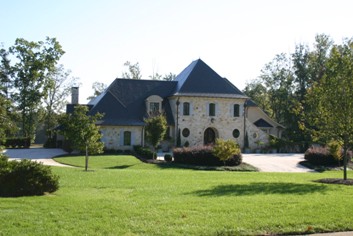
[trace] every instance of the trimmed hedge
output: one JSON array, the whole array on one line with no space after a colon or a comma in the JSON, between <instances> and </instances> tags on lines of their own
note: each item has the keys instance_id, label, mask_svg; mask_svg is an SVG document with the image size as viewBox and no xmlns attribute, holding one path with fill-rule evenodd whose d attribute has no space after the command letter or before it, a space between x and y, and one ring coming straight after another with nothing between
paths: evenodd
<instances>
[{"instance_id":1,"label":"trimmed hedge","mask_svg":"<svg viewBox=\"0 0 353 236\"><path fill-rule=\"evenodd\" d=\"M338 165L343 165L343 158L340 160L336 159L330 152L328 148L329 147L313 146L315 147L310 147L305 153L304 159L314 165L319 165L330 166L340 164ZM352 153L350 150L348 153L349 161L352 157Z\"/></svg>"},{"instance_id":2,"label":"trimmed hedge","mask_svg":"<svg viewBox=\"0 0 353 236\"><path fill-rule=\"evenodd\" d=\"M133 148L135 153L143 158L148 159L153 159L153 157L154 153L149 149L141 146L140 145L137 145L133 146Z\"/></svg>"},{"instance_id":3,"label":"trimmed hedge","mask_svg":"<svg viewBox=\"0 0 353 236\"><path fill-rule=\"evenodd\" d=\"M3 155L0 155L0 196L5 197L14 197L25 196L42 195L47 192L49 193L54 192L59 188L59 177L51 172L51 168L40 163L28 160L14 161L8 161L7 157Z\"/></svg>"},{"instance_id":4,"label":"trimmed hedge","mask_svg":"<svg viewBox=\"0 0 353 236\"><path fill-rule=\"evenodd\" d=\"M208 166L222 166L225 164L217 158L213 153L213 147L211 146L197 146L195 147L191 147L175 148L173 151L174 162L176 163L185 164L197 165ZM242 162L242 155L240 154L234 156L226 161L225 165L229 166L233 166L240 165Z\"/></svg>"},{"instance_id":5,"label":"trimmed hedge","mask_svg":"<svg viewBox=\"0 0 353 236\"><path fill-rule=\"evenodd\" d=\"M20 137L18 138L7 138L3 144L6 148L29 148L31 143L31 139L30 138Z\"/></svg>"}]
</instances>

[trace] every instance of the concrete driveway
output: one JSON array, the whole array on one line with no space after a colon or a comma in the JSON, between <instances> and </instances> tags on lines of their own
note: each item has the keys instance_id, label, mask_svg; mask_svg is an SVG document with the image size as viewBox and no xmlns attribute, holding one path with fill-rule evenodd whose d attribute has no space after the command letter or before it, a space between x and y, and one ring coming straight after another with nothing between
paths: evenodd
<instances>
[{"instance_id":1,"label":"concrete driveway","mask_svg":"<svg viewBox=\"0 0 353 236\"><path fill-rule=\"evenodd\" d=\"M65 154L67 154L66 152L61 149L56 149L34 148L30 148L28 149L5 149L3 153L8 156L10 160L14 160L29 159L34 161L41 162L45 165L56 166L69 167L66 165L64 165L57 162L52 159L53 157Z\"/></svg>"},{"instance_id":2,"label":"concrete driveway","mask_svg":"<svg viewBox=\"0 0 353 236\"><path fill-rule=\"evenodd\" d=\"M256 167L263 172L316 172L299 164L300 161L304 161L304 154L299 154L295 153L295 154L286 153L284 154L243 154L243 161Z\"/></svg>"}]
</instances>

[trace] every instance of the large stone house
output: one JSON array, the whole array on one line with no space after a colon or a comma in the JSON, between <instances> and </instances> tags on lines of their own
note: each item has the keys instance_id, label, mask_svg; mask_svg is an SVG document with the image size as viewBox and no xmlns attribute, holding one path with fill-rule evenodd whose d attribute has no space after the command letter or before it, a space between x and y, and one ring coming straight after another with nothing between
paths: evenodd
<instances>
[{"instance_id":1,"label":"large stone house","mask_svg":"<svg viewBox=\"0 0 353 236\"><path fill-rule=\"evenodd\" d=\"M169 146L175 146L178 134L180 134L181 145L191 146L212 144L218 138L235 140L243 148L247 136L249 147L253 149L260 145L265 146L269 143L269 134L280 137L284 127L274 121L227 79L220 76L200 59L194 61L188 66L172 81L117 79L100 95L89 102L90 114L105 113L104 118L97 123L103 135L102 139L107 149L130 149L135 145L146 145L145 138L144 119L156 113L165 113L167 120L168 126ZM68 110L72 110L77 102L78 93L73 93L73 103L68 105Z\"/></svg>"}]
</instances>

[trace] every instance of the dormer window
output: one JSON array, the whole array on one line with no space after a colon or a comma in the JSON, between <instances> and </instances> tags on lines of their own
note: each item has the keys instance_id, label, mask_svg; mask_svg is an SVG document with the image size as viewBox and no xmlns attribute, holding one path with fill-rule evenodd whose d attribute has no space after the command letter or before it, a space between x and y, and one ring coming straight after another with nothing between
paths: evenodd
<instances>
[{"instance_id":1,"label":"dormer window","mask_svg":"<svg viewBox=\"0 0 353 236\"><path fill-rule=\"evenodd\" d=\"M160 111L160 103L156 102L150 102L150 112L154 114L157 113L161 112Z\"/></svg>"},{"instance_id":2,"label":"dormer window","mask_svg":"<svg viewBox=\"0 0 353 236\"><path fill-rule=\"evenodd\" d=\"M148 114L151 115L156 115L161 113L162 111L162 103L163 99L160 96L156 95L151 95L145 100L146 104L146 109Z\"/></svg>"}]
</instances>

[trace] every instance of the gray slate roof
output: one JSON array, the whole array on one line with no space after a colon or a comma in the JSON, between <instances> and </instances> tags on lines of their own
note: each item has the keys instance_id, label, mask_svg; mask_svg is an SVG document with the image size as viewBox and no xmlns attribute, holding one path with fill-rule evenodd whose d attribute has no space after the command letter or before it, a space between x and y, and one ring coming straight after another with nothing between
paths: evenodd
<instances>
[{"instance_id":1,"label":"gray slate roof","mask_svg":"<svg viewBox=\"0 0 353 236\"><path fill-rule=\"evenodd\" d=\"M173 80L179 82L174 93L176 95L192 95L196 94L200 96L214 95L218 95L220 97L238 97L247 98L237 87L235 87L232 83L226 79L217 74L216 72L200 59L194 61L179 74L179 75Z\"/></svg>"},{"instance_id":2,"label":"gray slate roof","mask_svg":"<svg viewBox=\"0 0 353 236\"><path fill-rule=\"evenodd\" d=\"M145 101L150 95L158 95L164 99L162 106L166 114L168 123L170 124L174 124L170 106L168 101L166 98L175 90L176 82L170 81L143 80L123 79L116 79L106 90L103 95L93 101L94 105L90 111L90 115L99 112L104 114L103 120L98 123L100 125L128 125L139 126L144 125L144 118L147 117Z\"/></svg>"},{"instance_id":3,"label":"gray slate roof","mask_svg":"<svg viewBox=\"0 0 353 236\"><path fill-rule=\"evenodd\" d=\"M98 122L98 125L121 125L144 126L144 119L147 117L145 99L152 95L157 95L163 98L162 108L165 112L168 124L173 125L174 121L168 98L174 95L179 96L205 96L226 97L247 98L242 92L226 79L221 77L211 68L200 59L194 61L187 67L172 81L144 80L122 79L116 79L102 94L95 98L89 103L92 107L89 113L94 114L98 112L105 114L102 120Z\"/></svg>"}]
</instances>

